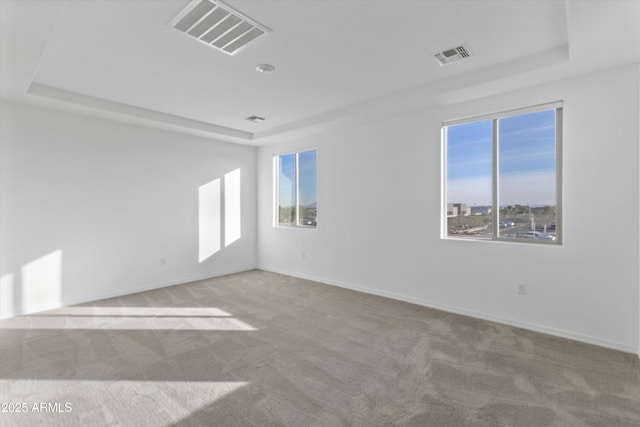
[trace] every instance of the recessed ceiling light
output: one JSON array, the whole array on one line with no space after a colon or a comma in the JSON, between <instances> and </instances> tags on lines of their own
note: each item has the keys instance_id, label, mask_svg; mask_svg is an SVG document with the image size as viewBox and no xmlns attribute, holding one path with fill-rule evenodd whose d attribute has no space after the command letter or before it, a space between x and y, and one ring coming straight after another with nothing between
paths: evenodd
<instances>
[{"instance_id":1,"label":"recessed ceiling light","mask_svg":"<svg viewBox=\"0 0 640 427\"><path fill-rule=\"evenodd\" d=\"M273 65L269 64L260 64L256 66L256 71L257 71L261 73L265 73L267 74L272 72L275 71L275 67Z\"/></svg>"},{"instance_id":2,"label":"recessed ceiling light","mask_svg":"<svg viewBox=\"0 0 640 427\"><path fill-rule=\"evenodd\" d=\"M263 117L255 116L256 115L248 117L245 120L251 121L255 123L259 123L264 121L267 120Z\"/></svg>"}]
</instances>

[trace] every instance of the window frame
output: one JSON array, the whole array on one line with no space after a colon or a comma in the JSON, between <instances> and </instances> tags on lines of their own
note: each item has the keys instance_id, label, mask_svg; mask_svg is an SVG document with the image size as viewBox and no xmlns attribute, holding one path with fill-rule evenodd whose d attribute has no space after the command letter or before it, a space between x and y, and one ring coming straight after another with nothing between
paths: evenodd
<instances>
[{"instance_id":1,"label":"window frame","mask_svg":"<svg viewBox=\"0 0 640 427\"><path fill-rule=\"evenodd\" d=\"M317 184L318 166L318 148L314 146L301 148L274 153L273 158L274 185L273 204L273 209L274 217L273 226L277 228L284 228L289 229L293 228L310 229L317 229L317 198L318 188ZM299 182L300 178L299 173L299 157L301 153L311 152L309 151L315 151L316 159L316 225L306 225L301 223L300 211L299 207L300 203ZM294 155L294 193L295 219L293 224L280 224L280 217L279 201L280 192L280 156Z\"/></svg>"},{"instance_id":2,"label":"window frame","mask_svg":"<svg viewBox=\"0 0 640 427\"><path fill-rule=\"evenodd\" d=\"M562 180L563 160L562 156L563 134L563 101L556 101L547 103L488 114L453 120L443 122L441 127L442 171L442 183L441 212L442 218L441 239L454 240L494 242L528 243L558 246L563 246L563 187ZM533 239L518 237L510 237L500 236L499 230L500 212L500 200L499 187L500 183L499 158L499 130L498 121L502 119L550 110L555 110L555 221L556 227L555 240ZM492 150L491 203L492 230L491 237L467 237L463 238L448 234L448 220L447 209L448 205L447 182L448 165L447 152L448 148L447 133L448 127L462 124L466 124L492 120Z\"/></svg>"}]
</instances>

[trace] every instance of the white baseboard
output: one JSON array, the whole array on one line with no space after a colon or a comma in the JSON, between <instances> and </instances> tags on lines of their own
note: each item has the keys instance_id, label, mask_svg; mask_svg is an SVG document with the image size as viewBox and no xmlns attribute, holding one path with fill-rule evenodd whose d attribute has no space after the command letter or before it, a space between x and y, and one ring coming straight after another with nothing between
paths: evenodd
<instances>
[{"instance_id":1,"label":"white baseboard","mask_svg":"<svg viewBox=\"0 0 640 427\"><path fill-rule=\"evenodd\" d=\"M361 292L393 299L443 311L490 321L559 337L633 354L637 354L640 358L640 348L635 348L626 344L565 330L493 315L485 313L446 305L426 300L423 300L392 293L377 290L319 277L284 270L265 266L258 266L257 268L262 270L313 281Z\"/></svg>"}]
</instances>

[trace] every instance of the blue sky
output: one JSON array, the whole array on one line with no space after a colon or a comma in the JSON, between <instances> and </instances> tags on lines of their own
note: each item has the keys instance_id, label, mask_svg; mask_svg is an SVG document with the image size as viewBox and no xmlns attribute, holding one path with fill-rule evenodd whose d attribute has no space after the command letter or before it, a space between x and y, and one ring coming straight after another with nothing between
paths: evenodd
<instances>
[{"instance_id":1,"label":"blue sky","mask_svg":"<svg viewBox=\"0 0 640 427\"><path fill-rule=\"evenodd\" d=\"M317 202L317 151L315 150L308 151L299 153L299 202L303 207Z\"/></svg>"},{"instance_id":2,"label":"blue sky","mask_svg":"<svg viewBox=\"0 0 640 427\"><path fill-rule=\"evenodd\" d=\"M499 119L499 185L500 205L510 204L555 205L555 109ZM447 202L452 203L466 203L472 205L491 205L492 143L492 120L449 126L447 133Z\"/></svg>"}]
</instances>

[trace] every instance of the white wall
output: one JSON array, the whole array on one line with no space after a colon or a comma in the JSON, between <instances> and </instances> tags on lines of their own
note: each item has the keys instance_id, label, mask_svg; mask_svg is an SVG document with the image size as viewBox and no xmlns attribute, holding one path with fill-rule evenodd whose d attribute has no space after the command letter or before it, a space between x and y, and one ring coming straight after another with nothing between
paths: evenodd
<instances>
[{"instance_id":1,"label":"white wall","mask_svg":"<svg viewBox=\"0 0 640 427\"><path fill-rule=\"evenodd\" d=\"M0 264L2 317L75 303L252 268L256 267L256 148L241 146L3 101L1 105L0 167ZM223 239L219 251L199 263L199 187L217 179L220 187L224 188L224 175L240 168L240 218L219 218L221 229L239 219L240 238L226 246Z\"/></svg>"},{"instance_id":2,"label":"white wall","mask_svg":"<svg viewBox=\"0 0 640 427\"><path fill-rule=\"evenodd\" d=\"M639 281L638 262L639 240L638 66L628 66L510 93L443 107L262 148L258 152L258 264L262 268L314 279L559 335L631 352L638 352ZM440 128L443 121L549 102L564 99L564 244L560 247L511 243L444 240L440 238L441 204L441 151ZM319 223L317 230L273 228L272 154L276 152L312 144L318 147L319 169L318 207ZM517 295L516 283L524 280L528 284L529 296Z\"/></svg>"}]
</instances>

